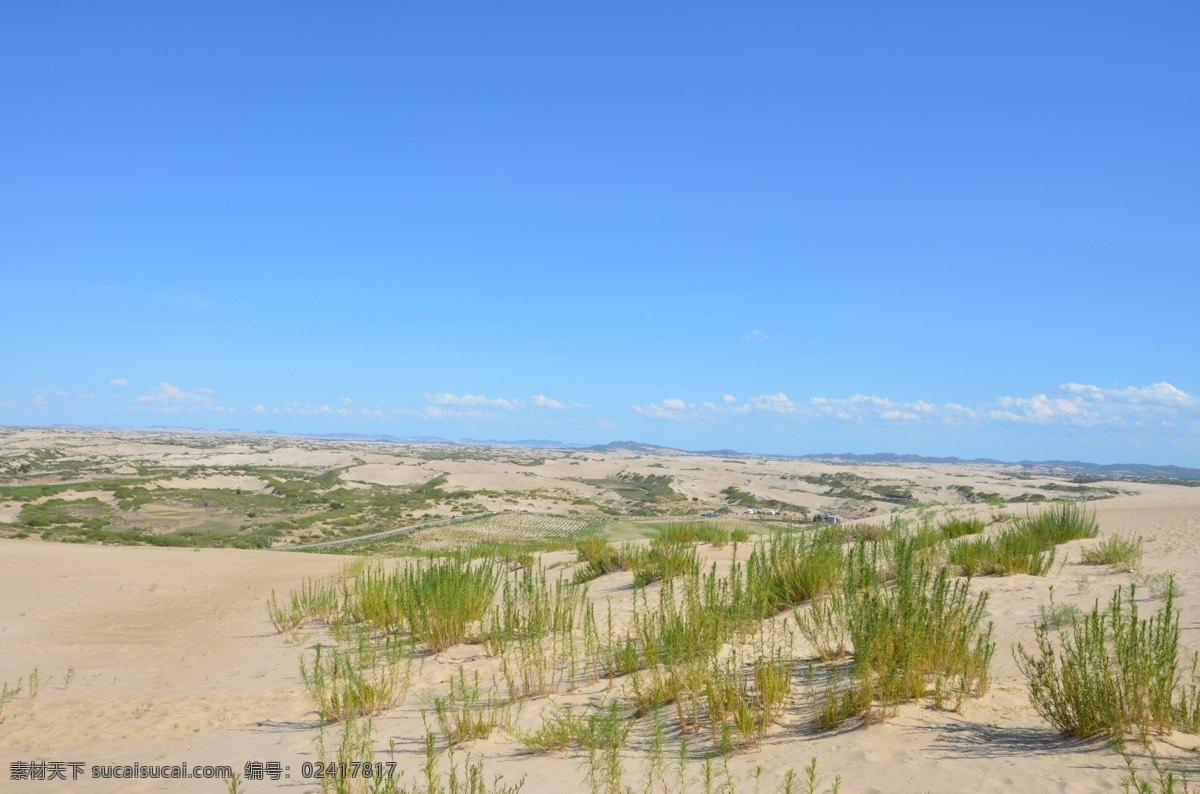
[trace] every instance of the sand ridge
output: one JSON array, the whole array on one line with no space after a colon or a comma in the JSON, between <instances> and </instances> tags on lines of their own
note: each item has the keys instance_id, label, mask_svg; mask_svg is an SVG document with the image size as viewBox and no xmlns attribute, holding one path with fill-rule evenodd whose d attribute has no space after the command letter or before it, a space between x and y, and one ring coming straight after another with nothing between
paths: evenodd
<instances>
[{"instance_id":1,"label":"sand ridge","mask_svg":"<svg viewBox=\"0 0 1200 794\"><path fill-rule=\"evenodd\" d=\"M247 761L281 761L296 773L292 780L248 782L247 791L318 792L318 783L298 779L301 764L318 760L319 721L299 675L299 659L329 634L304 628L292 638L274 631L265 608L273 590L282 597L309 578L334 577L352 557L250 550L128 547L46 542L0 538L0 681L25 688L0 711L0 758L7 762L39 759L68 762L229 764L240 772ZM1059 562L1047 576L975 577L970 587L989 596L987 607L997 643L991 692L954 712L911 703L885 724L814 733L802 684L797 683L780 724L770 729L761 748L732 756L728 767L742 791L753 791L755 768L763 766L762 791L774 791L787 768L800 770L815 756L827 781L840 774L845 794L1038 791L1080 794L1120 790L1125 763L1105 743L1065 740L1033 710L1010 649L1016 642L1031 647L1038 607L1054 600L1086 609L1136 580L1143 611L1157 607L1146 578L1172 572L1180 586L1182 641L1187 650L1200 650L1200 488L1114 481L1119 496L1088 503L1096 509L1102 533L1144 537L1145 561L1138 573L1079 564L1080 550L1096 541L1077 541L1059 546ZM388 477L411 470L446 471L448 481L503 488L511 481L575 482L581 493L595 493L582 479L602 479L623 471L671 474L684 493L707 494L733 484L779 499L802 493L815 505L834 502L796 474L848 469L844 466L680 456L642 457L626 454L551 457L538 464L504 450L494 460L425 460L377 451L307 450L288 441L266 449L220 443L214 455L318 460ZM421 763L419 751L427 714L459 668L498 675L500 662L479 645L461 645L422 659L405 703L374 718L378 761L391 741L409 783ZM510 732L501 731L464 749L511 783L523 777L531 794L584 790L580 752L531 756ZM1012 480L1002 468L918 464L854 468L929 493L953 496L961 483L986 492L1023 493L1028 480ZM99 792L212 792L226 789L220 781L88 781L30 784L5 781L4 790ZM610 603L617 631L633 622L632 574L621 571L592 581L588 596L602 611ZM535 730L545 709L600 704L611 694L604 681L522 704L516 726ZM1200 778L1199 737L1177 733L1155 743L1159 755ZM628 785L640 792L647 736L643 725L624 752ZM931 509L990 517L1039 507L958 503ZM551 551L541 558L552 576L572 574L575 554ZM699 557L726 572L733 549L700 546ZM170 484L191 488L226 475L209 472ZM169 444L143 444L135 453L182 454ZM808 649L799 642L793 678L800 682ZM28 697L29 676L36 670L41 686L36 698ZM57 498L86 498L96 493L64 492ZM689 774L697 791L698 755ZM42 449L56 434L46 433L35 442ZM646 594L652 603L661 585L651 585Z\"/></svg>"},{"instance_id":2,"label":"sand ridge","mask_svg":"<svg viewBox=\"0 0 1200 794\"><path fill-rule=\"evenodd\" d=\"M5 759L40 758L98 763L127 761L243 764L247 760L315 761L316 719L298 676L297 657L315 638L294 645L272 630L264 604L272 589L285 592L308 576L333 576L346 558L250 551L103 547L7 540L0 543L0 633L4 646L0 679L11 682L38 667L43 688L35 699L16 698L5 705L0 751ZM762 749L734 756L730 768L747 781L758 764L773 772L800 766L815 755L824 771L843 775L843 792L996 792L1009 791L1098 792L1114 790L1121 778L1122 760L1103 744L1062 740L1031 708L1008 649L1013 642L1031 643L1033 615L1054 586L1057 600L1089 607L1132 576L1070 564L1049 576L980 577L973 585L990 593L989 610L999 644L992 692L955 714L912 704L885 725L815 734L796 715L771 730ZM1176 569L1182 579L1185 635L1196 648L1200 613L1200 589L1194 581L1200 556L1197 499L1168 490L1102 506L1102 523L1120 522L1124 531L1156 532L1149 546L1168 544L1171 551L1148 559L1145 570ZM397 740L403 765L416 769L416 740L422 733L421 713L461 663L488 673L498 666L477 646L459 646L426 661L405 704L375 719L378 737ZM529 756L511 736L497 734L472 749L509 780L527 774L526 792L574 791L579 780L578 756ZM629 574L615 574L593 582L592 599L615 602L614 619L623 624L631 618ZM539 712L551 704L591 703L605 695L601 685L524 704L519 724L533 729ZM1200 738L1175 734L1158 748L1167 757L1183 756ZM96 781L74 791L162 791L153 781L133 782L118 788ZM316 791L316 785L255 783L251 791ZM213 791L213 782L181 781L171 791ZM1081 541L1061 548L1076 559ZM705 558L721 559L727 552L709 549ZM636 776L635 752L628 752L630 772Z\"/></svg>"}]
</instances>

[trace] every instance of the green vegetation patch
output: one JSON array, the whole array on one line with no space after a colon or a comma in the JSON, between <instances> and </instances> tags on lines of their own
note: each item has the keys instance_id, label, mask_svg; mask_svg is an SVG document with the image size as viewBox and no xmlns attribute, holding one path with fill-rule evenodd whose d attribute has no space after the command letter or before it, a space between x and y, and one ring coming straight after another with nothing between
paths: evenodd
<instances>
[{"instance_id":1,"label":"green vegetation patch","mask_svg":"<svg viewBox=\"0 0 1200 794\"><path fill-rule=\"evenodd\" d=\"M587 484L612 490L629 501L654 504L685 500L684 496L674 491L671 485L675 478L669 475L651 475L622 471L611 477L600 479L582 480Z\"/></svg>"},{"instance_id":2,"label":"green vegetation patch","mask_svg":"<svg viewBox=\"0 0 1200 794\"><path fill-rule=\"evenodd\" d=\"M719 491L729 505L746 508L786 510L798 512L809 512L806 507L785 502L780 500L767 498L760 498L749 492L739 489L735 486L731 486Z\"/></svg>"}]
</instances>

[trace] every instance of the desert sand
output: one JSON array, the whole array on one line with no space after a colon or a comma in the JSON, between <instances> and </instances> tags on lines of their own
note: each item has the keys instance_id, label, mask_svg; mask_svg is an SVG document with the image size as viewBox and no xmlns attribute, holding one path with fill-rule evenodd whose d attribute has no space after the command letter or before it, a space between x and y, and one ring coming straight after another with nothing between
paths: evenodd
<instances>
[{"instance_id":1,"label":"desert sand","mask_svg":"<svg viewBox=\"0 0 1200 794\"><path fill-rule=\"evenodd\" d=\"M319 782L301 777L302 764L317 761L320 722L300 678L299 657L329 636L312 627L290 637L274 631L265 604L273 591L284 595L307 577L332 577L353 557L257 550L132 547L0 538L0 681L23 687L0 711L1 790L34 792L216 792L229 790L220 780L87 780L91 767L108 764L228 765L241 774L247 761L281 762L291 779L244 782L244 791L319 792ZM727 768L739 791L755 791L755 768L762 767L761 791L775 791L788 767L800 771L815 756L826 786L839 774L845 794L949 792L1119 792L1125 763L1105 742L1064 739L1033 710L1011 652L1013 643L1032 644L1037 607L1054 599L1087 609L1137 578L1172 572L1183 593L1176 601L1188 653L1200 645L1200 488L1114 481L1121 495L1095 502L1103 537L1116 532L1145 538L1145 560L1138 573L1081 565L1078 550L1096 541L1076 541L1059 547L1060 561L1047 576L977 577L971 587L989 593L988 619L994 622L997 645L991 690L956 713L920 703L906 705L886 723L864 727L852 721L834 732L815 733L801 686L792 692L783 721L769 729L762 747L730 756ZM479 645L461 645L425 659L403 704L374 718L377 760L395 760L410 784L421 764L422 716L460 666L490 674L499 666ZM586 790L582 751L532 756L510 732L500 731L456 751L459 759L485 760L487 772L534 793ZM663 459L684 494L707 495L729 484L729 469L766 495L807 490L809 503L823 505L810 487L786 476L811 465L690 457ZM203 453L212 466L249 457L321 466L362 465L361 480L390 480L422 460L356 456L343 450L284 447L267 451L221 443ZM915 465L855 468L856 472L925 487L969 483L985 491L1004 491L990 467ZM523 703L516 726L532 730L547 707L598 702L609 694L604 683ZM598 604L611 602L618 620L628 620L633 592L630 573L613 573L592 581L588 597ZM11 764L36 761L83 763L81 780L63 782L10 781ZM1199 737L1176 733L1154 743L1159 757L1200 779ZM638 728L623 755L627 786L644 792L645 731ZM423 463L467 483L485 482L489 464L473 461L444 466ZM124 454L195 457L195 448L124 442ZM589 454L587 476L602 476L632 461ZM540 560L553 571L570 573L574 553L548 551ZM697 741L688 790L703 790L699 777L705 743ZM494 486L512 486L520 470L497 461ZM731 550L700 547L704 558L727 562ZM1141 589L1138 598L1147 612L1160 604ZM800 644L795 661L798 681L808 650ZM567 466L566 461L550 461L539 479ZM336 744L337 726L324 727L327 743ZM1145 749L1132 747L1144 767ZM966 506L984 515L994 507ZM99 438L94 450L112 452ZM212 479L197 487L229 485Z\"/></svg>"}]
</instances>

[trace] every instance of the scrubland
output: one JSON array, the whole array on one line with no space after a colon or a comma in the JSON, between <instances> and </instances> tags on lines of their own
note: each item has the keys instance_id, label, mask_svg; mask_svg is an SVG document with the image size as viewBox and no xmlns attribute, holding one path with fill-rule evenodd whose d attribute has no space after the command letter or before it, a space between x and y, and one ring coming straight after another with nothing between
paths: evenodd
<instances>
[{"instance_id":1,"label":"scrubland","mask_svg":"<svg viewBox=\"0 0 1200 794\"><path fill-rule=\"evenodd\" d=\"M65 783L80 791L836 791L1182 791L1199 778L1200 697L1194 651L1200 650L1200 489L1166 482L1072 482L1069 475L969 465L877 465L512 449L400 450L336 442L67 433L68 441L11 430L0 445L8 471L0 570L0 750L6 760L228 764L244 776L246 762L280 762L291 778ZM489 465L500 482L551 466L555 473L504 510L504 496L481 495ZM285 546L437 521L436 515L466 518L319 552L283 551ZM420 469L409 483L384 485L353 479L361 466L376 480L405 481L387 466ZM838 512L838 524L807 522L799 510ZM342 764L360 777L315 776ZM746 502L783 513L747 515ZM182 515L146 519L150 506Z\"/></svg>"}]
</instances>

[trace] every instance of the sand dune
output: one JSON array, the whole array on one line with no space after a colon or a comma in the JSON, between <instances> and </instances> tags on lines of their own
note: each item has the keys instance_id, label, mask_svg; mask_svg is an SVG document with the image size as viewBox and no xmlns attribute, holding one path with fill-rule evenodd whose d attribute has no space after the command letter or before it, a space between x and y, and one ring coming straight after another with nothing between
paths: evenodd
<instances>
[{"instance_id":1,"label":"sand dune","mask_svg":"<svg viewBox=\"0 0 1200 794\"><path fill-rule=\"evenodd\" d=\"M274 632L265 605L273 590L283 595L309 577L332 577L349 558L263 551L102 546L0 539L0 680L23 691L3 705L0 756L7 763L40 760L99 764L228 764L240 772L247 761L278 761L290 768L291 780L249 782L247 791L317 792L319 784L299 777L303 763L318 760L319 722L299 676L299 656L329 637L314 629L292 639ZM1146 556L1140 573L1120 572L1079 564L1079 550L1096 541L1077 541L1059 547L1061 564L1045 576L978 577L971 587L989 593L988 610L998 644L991 692L956 713L911 703L885 724L815 733L803 688L793 691L782 722L771 728L761 749L732 755L727 767L742 791L754 791L755 768L762 766L761 791L774 791L787 768L801 769L815 756L827 781L840 774L843 793L1055 791L1070 794L1119 791L1125 762L1103 742L1065 740L1032 709L1010 649L1015 642L1030 646L1038 607L1053 598L1086 609L1109 598L1114 589L1138 580L1144 610L1155 608L1145 576L1174 573L1184 593L1178 600L1185 646L1200 650L1200 489L1170 485L1114 483L1133 492L1095 503L1103 532L1144 536ZM374 718L378 760L387 760L388 742L394 742L394 758L410 780L419 767L423 717L460 667L491 676L500 664L479 646L465 644L424 660L404 704ZM580 752L531 756L511 734L501 731L458 753L487 761L488 773L525 781L525 793L583 790ZM221 781L102 781L26 783L5 780L5 791L212 792L227 790ZM714 459L664 459L664 468L699 494L729 483L731 472L751 468ZM967 482L993 492L992 469L971 470L917 466L876 468L890 479L939 486ZM598 605L611 604L618 629L633 618L631 574L618 572L592 581L589 597ZM574 692L524 702L516 725L532 730L543 709L600 702L608 695L603 681ZM1155 743L1158 754L1197 777L1199 737L1176 733ZM626 782L641 792L647 732L639 726L624 754ZM556 460L553 467L601 477L643 461L608 458L573 467ZM451 478L477 485L487 481L487 463L450 463ZM418 468L374 458L356 472L383 479ZM552 572L569 573L575 555L559 551L543 557ZM727 567L732 550L701 547L701 557ZM332 461L340 455L295 450L271 456ZM497 487L522 469L494 473ZM771 477L789 473L785 464L771 462ZM35 670L40 690L31 699L28 685ZM798 646L796 678L804 667L804 648ZM689 771L697 791L698 757ZM969 506L985 515L993 506Z\"/></svg>"}]
</instances>

